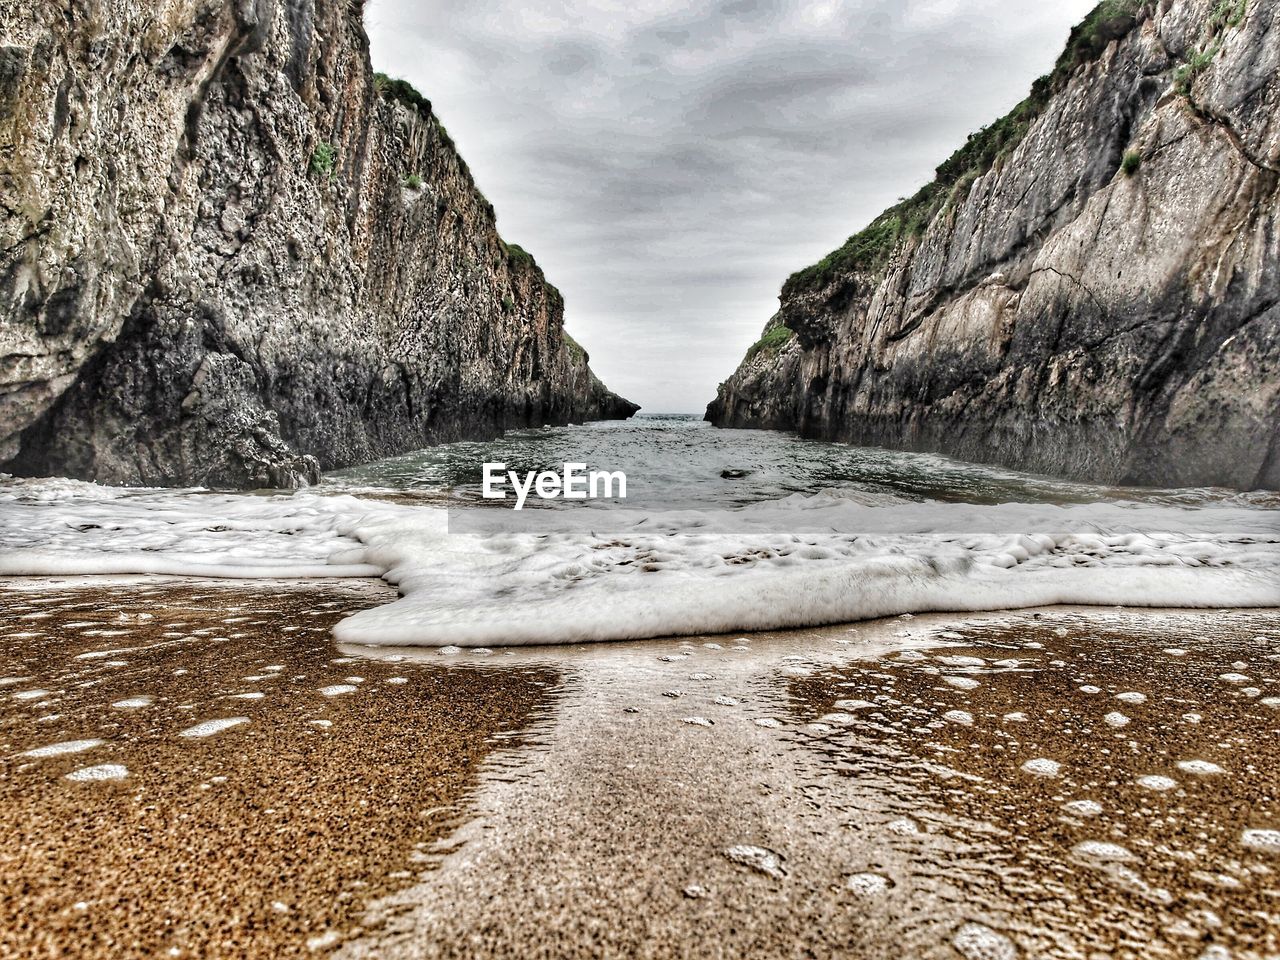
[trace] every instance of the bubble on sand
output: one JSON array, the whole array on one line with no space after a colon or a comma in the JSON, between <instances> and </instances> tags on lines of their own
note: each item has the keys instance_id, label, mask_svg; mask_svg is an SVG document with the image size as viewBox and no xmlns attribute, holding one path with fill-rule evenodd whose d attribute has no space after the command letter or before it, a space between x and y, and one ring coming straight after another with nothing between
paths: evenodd
<instances>
[{"instance_id":1,"label":"bubble on sand","mask_svg":"<svg viewBox=\"0 0 1280 960\"><path fill-rule=\"evenodd\" d=\"M890 879L877 873L866 872L852 875L846 880L846 888L858 897L869 897L881 895L888 891L893 884Z\"/></svg>"},{"instance_id":2,"label":"bubble on sand","mask_svg":"<svg viewBox=\"0 0 1280 960\"><path fill-rule=\"evenodd\" d=\"M896 655L896 660L911 662L925 660L925 654L915 650L907 650L901 652Z\"/></svg>"},{"instance_id":3,"label":"bubble on sand","mask_svg":"<svg viewBox=\"0 0 1280 960\"><path fill-rule=\"evenodd\" d=\"M961 725L970 726L974 724L974 719L972 715L966 711L956 710L952 710L943 714L943 719L949 722Z\"/></svg>"},{"instance_id":4,"label":"bubble on sand","mask_svg":"<svg viewBox=\"0 0 1280 960\"><path fill-rule=\"evenodd\" d=\"M1126 703L1135 704L1142 704L1146 702L1148 698L1146 695L1136 691L1128 691L1116 695L1116 699Z\"/></svg>"},{"instance_id":5,"label":"bubble on sand","mask_svg":"<svg viewBox=\"0 0 1280 960\"><path fill-rule=\"evenodd\" d=\"M949 676L943 678L944 682L951 686L959 689L968 690L974 689L980 686L979 682L967 677L959 677Z\"/></svg>"},{"instance_id":6,"label":"bubble on sand","mask_svg":"<svg viewBox=\"0 0 1280 960\"><path fill-rule=\"evenodd\" d=\"M1101 692L1101 688L1094 685L1083 685L1078 688L1080 692L1088 694L1096 694Z\"/></svg>"},{"instance_id":7,"label":"bubble on sand","mask_svg":"<svg viewBox=\"0 0 1280 960\"><path fill-rule=\"evenodd\" d=\"M89 750L101 745L106 741L99 739L86 739L82 740L66 741L26 751L20 755L35 758L46 758L82 752Z\"/></svg>"},{"instance_id":8,"label":"bubble on sand","mask_svg":"<svg viewBox=\"0 0 1280 960\"><path fill-rule=\"evenodd\" d=\"M325 949L334 945L341 939L341 934L337 931L331 929L320 935L309 938L306 942L307 948L314 951Z\"/></svg>"},{"instance_id":9,"label":"bubble on sand","mask_svg":"<svg viewBox=\"0 0 1280 960\"><path fill-rule=\"evenodd\" d=\"M358 687L352 684L336 684L317 689L322 696L331 697L348 694L356 691Z\"/></svg>"},{"instance_id":10,"label":"bubble on sand","mask_svg":"<svg viewBox=\"0 0 1280 960\"><path fill-rule=\"evenodd\" d=\"M113 781L125 779L129 774L126 766L118 764L102 764L98 765L79 768L66 775L66 779L78 782Z\"/></svg>"},{"instance_id":11,"label":"bubble on sand","mask_svg":"<svg viewBox=\"0 0 1280 960\"><path fill-rule=\"evenodd\" d=\"M725 856L733 862L750 868L780 880L785 877L785 871L782 866L782 857L774 851L762 847L744 844L731 846L725 852Z\"/></svg>"},{"instance_id":12,"label":"bubble on sand","mask_svg":"<svg viewBox=\"0 0 1280 960\"><path fill-rule=\"evenodd\" d=\"M782 727L782 723L774 718L765 717L763 718L757 718L753 721L756 725L767 728L778 728Z\"/></svg>"},{"instance_id":13,"label":"bubble on sand","mask_svg":"<svg viewBox=\"0 0 1280 960\"><path fill-rule=\"evenodd\" d=\"M1186 656L1188 652L1187 650L1179 648L1165 648L1162 652L1168 655L1178 657Z\"/></svg>"},{"instance_id":14,"label":"bubble on sand","mask_svg":"<svg viewBox=\"0 0 1280 960\"><path fill-rule=\"evenodd\" d=\"M724 695L718 695L712 700L716 705L727 706L735 706L739 703L735 698Z\"/></svg>"},{"instance_id":15,"label":"bubble on sand","mask_svg":"<svg viewBox=\"0 0 1280 960\"><path fill-rule=\"evenodd\" d=\"M1103 811L1103 807L1095 801L1089 800L1075 800L1064 804L1062 808L1064 812L1081 817L1088 817L1100 815Z\"/></svg>"},{"instance_id":16,"label":"bubble on sand","mask_svg":"<svg viewBox=\"0 0 1280 960\"><path fill-rule=\"evenodd\" d=\"M705 898L708 894L707 889L699 884L691 884L683 888L682 892L685 897L691 899L700 899Z\"/></svg>"},{"instance_id":17,"label":"bubble on sand","mask_svg":"<svg viewBox=\"0 0 1280 960\"><path fill-rule=\"evenodd\" d=\"M714 679L712 675L702 672L691 674L689 678L692 681L699 682L710 681Z\"/></svg>"},{"instance_id":18,"label":"bubble on sand","mask_svg":"<svg viewBox=\"0 0 1280 960\"><path fill-rule=\"evenodd\" d=\"M1077 844L1073 847L1072 852L1078 859L1094 864L1130 862L1136 859L1132 852L1118 844L1105 841L1088 840Z\"/></svg>"},{"instance_id":19,"label":"bubble on sand","mask_svg":"<svg viewBox=\"0 0 1280 960\"><path fill-rule=\"evenodd\" d=\"M1280 830L1272 829L1248 829L1243 832L1241 842L1245 847L1267 853L1274 854L1280 854Z\"/></svg>"},{"instance_id":20,"label":"bubble on sand","mask_svg":"<svg viewBox=\"0 0 1280 960\"><path fill-rule=\"evenodd\" d=\"M385 683L392 685L402 685L408 683L408 678L396 676L386 679Z\"/></svg>"},{"instance_id":21,"label":"bubble on sand","mask_svg":"<svg viewBox=\"0 0 1280 960\"><path fill-rule=\"evenodd\" d=\"M1264 697L1258 702L1261 704L1272 709L1280 709L1280 697Z\"/></svg>"},{"instance_id":22,"label":"bubble on sand","mask_svg":"<svg viewBox=\"0 0 1280 960\"><path fill-rule=\"evenodd\" d=\"M1032 775L1044 777L1056 777L1060 774L1061 766L1059 762L1046 758L1036 758L1023 763L1020 769L1024 772Z\"/></svg>"},{"instance_id":23,"label":"bubble on sand","mask_svg":"<svg viewBox=\"0 0 1280 960\"><path fill-rule=\"evenodd\" d=\"M205 721L181 731L178 735L185 738L203 738L215 735L226 730L250 722L248 717L232 717L230 718L222 718Z\"/></svg>"},{"instance_id":24,"label":"bubble on sand","mask_svg":"<svg viewBox=\"0 0 1280 960\"><path fill-rule=\"evenodd\" d=\"M22 701L40 699L49 695L50 691L43 689L31 689L12 694L12 699Z\"/></svg>"},{"instance_id":25,"label":"bubble on sand","mask_svg":"<svg viewBox=\"0 0 1280 960\"><path fill-rule=\"evenodd\" d=\"M1136 783L1144 788L1159 792L1171 790L1177 787L1177 782L1170 778L1160 775L1148 775L1137 778Z\"/></svg>"},{"instance_id":26,"label":"bubble on sand","mask_svg":"<svg viewBox=\"0 0 1280 960\"><path fill-rule=\"evenodd\" d=\"M1010 722L1027 722L1028 717L1024 712L1016 711L1004 715L1003 720Z\"/></svg>"},{"instance_id":27,"label":"bubble on sand","mask_svg":"<svg viewBox=\"0 0 1280 960\"><path fill-rule=\"evenodd\" d=\"M1181 719L1190 724L1199 724L1203 718L1200 714L1192 713L1187 713L1182 715Z\"/></svg>"},{"instance_id":28,"label":"bubble on sand","mask_svg":"<svg viewBox=\"0 0 1280 960\"><path fill-rule=\"evenodd\" d=\"M1018 952L1013 942L1003 935L982 924L971 922L960 927L952 938L952 946L967 960L1016 960Z\"/></svg>"},{"instance_id":29,"label":"bubble on sand","mask_svg":"<svg viewBox=\"0 0 1280 960\"><path fill-rule=\"evenodd\" d=\"M935 658L938 662L948 666L959 667L981 667L986 665L986 661L980 657L957 655L942 655Z\"/></svg>"},{"instance_id":30,"label":"bubble on sand","mask_svg":"<svg viewBox=\"0 0 1280 960\"><path fill-rule=\"evenodd\" d=\"M153 705L154 701L154 697L146 695L119 700L111 703L111 707L118 709L141 709Z\"/></svg>"},{"instance_id":31,"label":"bubble on sand","mask_svg":"<svg viewBox=\"0 0 1280 960\"><path fill-rule=\"evenodd\" d=\"M660 694L664 697L675 699L680 698L684 694L679 690L668 690Z\"/></svg>"},{"instance_id":32,"label":"bubble on sand","mask_svg":"<svg viewBox=\"0 0 1280 960\"><path fill-rule=\"evenodd\" d=\"M1250 678L1246 675L1239 673L1232 672L1230 673L1224 673L1219 675L1219 679L1232 684L1241 684L1248 683Z\"/></svg>"},{"instance_id":33,"label":"bubble on sand","mask_svg":"<svg viewBox=\"0 0 1280 960\"><path fill-rule=\"evenodd\" d=\"M1188 760L1186 761L1179 761L1176 765L1179 769L1185 772L1197 775L1215 775L1225 773L1224 768L1211 762L1202 760Z\"/></svg>"},{"instance_id":34,"label":"bubble on sand","mask_svg":"<svg viewBox=\"0 0 1280 960\"><path fill-rule=\"evenodd\" d=\"M0 687L5 687L14 685L25 682L31 679L30 677L14 676L9 676L7 677L0 678Z\"/></svg>"},{"instance_id":35,"label":"bubble on sand","mask_svg":"<svg viewBox=\"0 0 1280 960\"><path fill-rule=\"evenodd\" d=\"M908 818L902 818L890 822L885 826L889 831L901 836L916 835L922 832L916 822Z\"/></svg>"},{"instance_id":36,"label":"bubble on sand","mask_svg":"<svg viewBox=\"0 0 1280 960\"><path fill-rule=\"evenodd\" d=\"M681 719L683 723L705 727L710 727L714 725L714 722L708 718L700 716L692 716Z\"/></svg>"},{"instance_id":37,"label":"bubble on sand","mask_svg":"<svg viewBox=\"0 0 1280 960\"><path fill-rule=\"evenodd\" d=\"M265 698L266 694L262 692L251 692L247 693L229 695L229 698L247 700L257 700Z\"/></svg>"},{"instance_id":38,"label":"bubble on sand","mask_svg":"<svg viewBox=\"0 0 1280 960\"><path fill-rule=\"evenodd\" d=\"M857 722L855 717L847 713L836 712L826 714L818 718L820 722L833 725L842 726L848 726Z\"/></svg>"},{"instance_id":39,"label":"bubble on sand","mask_svg":"<svg viewBox=\"0 0 1280 960\"><path fill-rule=\"evenodd\" d=\"M456 655L461 653L461 648L454 645L448 645L438 648L438 654L448 656Z\"/></svg>"},{"instance_id":40,"label":"bubble on sand","mask_svg":"<svg viewBox=\"0 0 1280 960\"><path fill-rule=\"evenodd\" d=\"M832 706L837 710L847 712L851 712L865 709L874 708L875 704L865 700L850 700L846 699L836 701Z\"/></svg>"},{"instance_id":41,"label":"bubble on sand","mask_svg":"<svg viewBox=\"0 0 1280 960\"><path fill-rule=\"evenodd\" d=\"M1104 716L1104 722L1109 726L1116 728L1122 728L1130 723L1130 719L1122 713L1116 712L1110 712Z\"/></svg>"}]
</instances>

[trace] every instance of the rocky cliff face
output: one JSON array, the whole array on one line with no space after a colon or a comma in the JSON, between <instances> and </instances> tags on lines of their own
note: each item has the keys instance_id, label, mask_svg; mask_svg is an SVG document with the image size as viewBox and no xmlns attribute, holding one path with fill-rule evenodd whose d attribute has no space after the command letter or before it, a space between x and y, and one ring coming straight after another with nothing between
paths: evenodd
<instances>
[{"instance_id":1,"label":"rocky cliff face","mask_svg":"<svg viewBox=\"0 0 1280 960\"><path fill-rule=\"evenodd\" d=\"M927 451L1101 482L1278 488L1280 480L1280 8L1268 0L1106 0L1075 33L1058 66L1013 113L975 137L939 170L938 181L880 218L825 261L790 278L767 332L708 408L708 419L721 426L794 429L808 436Z\"/></svg>"},{"instance_id":2,"label":"rocky cliff face","mask_svg":"<svg viewBox=\"0 0 1280 960\"><path fill-rule=\"evenodd\" d=\"M288 486L317 480L319 468L356 463L451 439L490 435L509 427L628 416L638 408L606 390L588 368L586 354L562 333L563 302L527 253L500 240L492 206L482 197L429 104L404 87L373 75L358 0L70 0L0 6L0 470L71 475L116 483Z\"/></svg>"}]
</instances>

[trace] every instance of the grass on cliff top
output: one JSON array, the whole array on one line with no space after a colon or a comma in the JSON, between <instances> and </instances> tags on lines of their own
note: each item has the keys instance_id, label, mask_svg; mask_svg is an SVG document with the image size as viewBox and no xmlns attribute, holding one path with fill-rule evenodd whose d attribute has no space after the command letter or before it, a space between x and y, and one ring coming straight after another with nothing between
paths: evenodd
<instances>
[{"instance_id":1,"label":"grass on cliff top","mask_svg":"<svg viewBox=\"0 0 1280 960\"><path fill-rule=\"evenodd\" d=\"M841 274L854 271L873 271L884 266L895 247L908 238L922 235L929 224L941 212L955 205L976 181L1018 146L1056 93L1060 92L1079 67L1097 60L1110 43L1127 35L1143 18L1146 0L1102 0L1071 33L1066 46L1051 72L1034 81L1030 95L999 120L969 136L967 142L937 168L935 180L879 216L872 223L818 263L794 273L783 286L783 297L799 291L822 288Z\"/></svg>"},{"instance_id":2,"label":"grass on cliff top","mask_svg":"<svg viewBox=\"0 0 1280 960\"><path fill-rule=\"evenodd\" d=\"M566 346L575 362L579 362L584 363L589 362L589 356L584 348L566 331L562 331L563 340Z\"/></svg>"},{"instance_id":3,"label":"grass on cliff top","mask_svg":"<svg viewBox=\"0 0 1280 960\"><path fill-rule=\"evenodd\" d=\"M788 342L795 336L794 331L779 324L767 328L761 338L749 348L743 362L750 360L762 352L767 351L775 352Z\"/></svg>"}]
</instances>

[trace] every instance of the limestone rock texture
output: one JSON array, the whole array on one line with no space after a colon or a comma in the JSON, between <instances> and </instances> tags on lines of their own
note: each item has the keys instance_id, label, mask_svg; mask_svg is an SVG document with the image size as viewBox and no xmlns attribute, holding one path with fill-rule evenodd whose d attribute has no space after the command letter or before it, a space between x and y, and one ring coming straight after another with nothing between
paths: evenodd
<instances>
[{"instance_id":1,"label":"limestone rock texture","mask_svg":"<svg viewBox=\"0 0 1280 960\"><path fill-rule=\"evenodd\" d=\"M706 416L718 426L795 430L804 436L948 455L1099 483L1277 489L1280 485L1280 77L1280 6L1268 0L1165 0L1138 5L1132 25L1062 76L1021 138L914 230L901 230L884 256L847 256L830 270L811 269L788 280L765 337L719 391Z\"/></svg>"},{"instance_id":2,"label":"limestone rock texture","mask_svg":"<svg viewBox=\"0 0 1280 960\"><path fill-rule=\"evenodd\" d=\"M195 484L231 488L290 487L317 481L321 469L367 461L440 442L495 435L508 428L631 416L637 407L608 391L590 371L586 353L563 334L563 301L528 254L501 241L493 213L428 102L390 98L371 67L360 0L0 0L0 471L63 475L119 484Z\"/></svg>"}]
</instances>

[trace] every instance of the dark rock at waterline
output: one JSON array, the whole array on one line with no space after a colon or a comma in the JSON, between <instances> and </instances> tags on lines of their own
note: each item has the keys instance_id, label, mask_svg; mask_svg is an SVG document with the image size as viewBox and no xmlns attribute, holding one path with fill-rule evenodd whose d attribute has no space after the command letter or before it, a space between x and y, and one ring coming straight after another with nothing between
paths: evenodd
<instances>
[{"instance_id":1,"label":"dark rock at waterline","mask_svg":"<svg viewBox=\"0 0 1280 960\"><path fill-rule=\"evenodd\" d=\"M1273 3L1222 4L1214 0L1168 0L1159 4L1131 4L1132 16L1114 17L1123 4L1101 8L1076 33L1059 66L1014 113L975 138L940 169L937 182L879 219L833 256L790 279L764 335L707 409L707 419L720 426L795 430L804 436L927 451L1098 482L1280 488L1280 191L1280 7Z\"/></svg>"},{"instance_id":2,"label":"dark rock at waterline","mask_svg":"<svg viewBox=\"0 0 1280 960\"><path fill-rule=\"evenodd\" d=\"M639 408L607 390L589 369L587 354L562 331L563 301L528 254L501 241L493 212L427 101L374 78L358 5L345 0L129 2L110 5L13 4L0 13L0 72L0 407L0 469L23 474L62 474L115 483L288 487L317 480L320 469L362 462L447 440L494 436L506 428L627 417Z\"/></svg>"}]
</instances>

